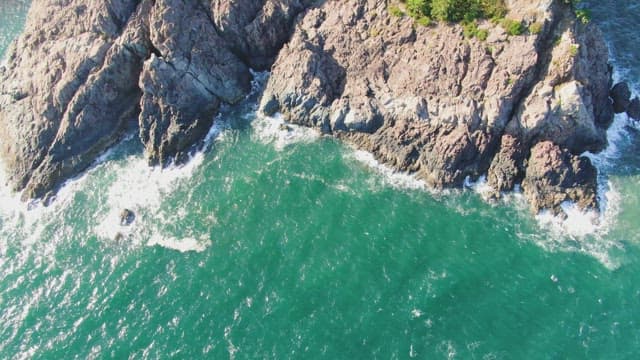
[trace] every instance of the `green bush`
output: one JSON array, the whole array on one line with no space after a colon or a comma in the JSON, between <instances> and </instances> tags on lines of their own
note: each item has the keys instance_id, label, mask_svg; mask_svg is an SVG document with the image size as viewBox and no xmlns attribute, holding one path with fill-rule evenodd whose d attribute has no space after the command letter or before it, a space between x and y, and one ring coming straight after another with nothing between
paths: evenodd
<instances>
[{"instance_id":1,"label":"green bush","mask_svg":"<svg viewBox=\"0 0 640 360\"><path fill-rule=\"evenodd\" d=\"M520 35L524 33L525 29L521 21L518 21L511 19L506 18L501 21L501 25L505 30L508 34L513 36Z\"/></svg>"},{"instance_id":2,"label":"green bush","mask_svg":"<svg viewBox=\"0 0 640 360\"><path fill-rule=\"evenodd\" d=\"M484 29L479 29L476 33L476 37L481 41L485 41L488 37L489 33L488 30Z\"/></svg>"},{"instance_id":3,"label":"green bush","mask_svg":"<svg viewBox=\"0 0 640 360\"><path fill-rule=\"evenodd\" d=\"M575 11L576 17L584 24L586 24L590 22L591 18L591 13L589 9L578 9L576 10Z\"/></svg>"},{"instance_id":4,"label":"green bush","mask_svg":"<svg viewBox=\"0 0 640 360\"><path fill-rule=\"evenodd\" d=\"M439 20L455 22L464 20L469 21L482 17L482 10L480 2L477 0L432 0L431 9L431 16Z\"/></svg>"},{"instance_id":5,"label":"green bush","mask_svg":"<svg viewBox=\"0 0 640 360\"><path fill-rule=\"evenodd\" d=\"M507 13L507 8L503 0L482 0L481 5L484 17L492 19L500 19L505 17Z\"/></svg>"},{"instance_id":6,"label":"green bush","mask_svg":"<svg viewBox=\"0 0 640 360\"><path fill-rule=\"evenodd\" d=\"M404 15L404 13L399 7L392 5L388 8L390 14L397 17L403 17Z\"/></svg>"},{"instance_id":7,"label":"green bush","mask_svg":"<svg viewBox=\"0 0 640 360\"><path fill-rule=\"evenodd\" d=\"M529 32L532 34L539 34L542 30L543 28L543 24L538 22L534 23L532 23L529 27Z\"/></svg>"},{"instance_id":8,"label":"green bush","mask_svg":"<svg viewBox=\"0 0 640 360\"><path fill-rule=\"evenodd\" d=\"M429 17L425 16L422 16L418 18L417 17L416 22L420 25L425 27L431 25L431 20Z\"/></svg>"},{"instance_id":9,"label":"green bush","mask_svg":"<svg viewBox=\"0 0 640 360\"><path fill-rule=\"evenodd\" d=\"M406 0L408 14L415 18L419 18L423 16L429 15L431 11L431 4L429 0Z\"/></svg>"},{"instance_id":10,"label":"green bush","mask_svg":"<svg viewBox=\"0 0 640 360\"><path fill-rule=\"evenodd\" d=\"M472 22L467 22L463 23L463 32L465 37L468 38L472 38L474 37L481 41L485 41L487 39L489 32L485 29L479 29L476 22L474 21L470 21Z\"/></svg>"},{"instance_id":11,"label":"green bush","mask_svg":"<svg viewBox=\"0 0 640 360\"><path fill-rule=\"evenodd\" d=\"M455 22L463 21L468 24L472 23L477 19L483 18L494 19L501 19L507 14L507 8L505 4L505 0L399 0L406 5L406 10L410 16L414 18L418 24L427 26L431 23L431 19L435 19L440 21ZM470 28L465 30L465 35L475 36L479 38L488 36L488 32ZM511 34L522 34L525 30L521 24L508 24L512 26L506 30ZM396 6L390 5L389 12L395 16L403 16L404 14L401 9ZM482 33L479 37L478 31Z\"/></svg>"}]
</instances>

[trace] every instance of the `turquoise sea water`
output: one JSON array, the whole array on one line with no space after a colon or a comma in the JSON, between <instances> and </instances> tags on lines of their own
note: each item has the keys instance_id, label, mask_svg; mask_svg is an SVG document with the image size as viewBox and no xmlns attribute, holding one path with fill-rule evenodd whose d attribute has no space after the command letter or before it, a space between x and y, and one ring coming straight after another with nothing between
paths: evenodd
<instances>
[{"instance_id":1,"label":"turquoise sea water","mask_svg":"<svg viewBox=\"0 0 640 360\"><path fill-rule=\"evenodd\" d=\"M67 184L51 207L22 204L3 187L0 193L0 358L73 359L100 358L371 359L407 358L448 359L634 359L640 351L640 136L620 116L611 132L614 146L594 158L600 169L606 209L600 219L574 213L565 223L531 215L517 194L494 206L482 200L482 183L460 192L431 193L410 177L393 173L371 161L370 157L305 129L281 132L276 120L256 117L251 98L241 108L226 110L211 133L207 148L184 167L161 170L148 168L133 137L104 155L90 171ZM604 28L618 72L637 85L640 72L640 49L624 45L638 33L639 7L632 1L592 2L595 20ZM136 211L136 220L130 228L118 226L118 214L124 207ZM3 37L14 36L20 23L0 24Z\"/></svg>"},{"instance_id":2,"label":"turquoise sea water","mask_svg":"<svg viewBox=\"0 0 640 360\"><path fill-rule=\"evenodd\" d=\"M29 0L2 0L0 3L0 59L1 59L8 46L13 39L21 30L23 26L27 12L29 8L30 2Z\"/></svg>"}]
</instances>

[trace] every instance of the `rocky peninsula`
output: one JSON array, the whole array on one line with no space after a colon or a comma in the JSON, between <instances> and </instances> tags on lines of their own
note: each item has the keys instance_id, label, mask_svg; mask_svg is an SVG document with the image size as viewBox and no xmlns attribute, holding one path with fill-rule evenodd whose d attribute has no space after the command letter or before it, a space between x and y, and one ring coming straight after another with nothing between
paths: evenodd
<instances>
[{"instance_id":1,"label":"rocky peninsula","mask_svg":"<svg viewBox=\"0 0 640 360\"><path fill-rule=\"evenodd\" d=\"M466 177L474 179L486 174L496 196L520 183L535 212L547 208L559 213L562 201L574 201L583 209L597 209L596 168L580 153L601 150L607 145L606 131L616 110L638 117L640 104L623 84L612 87L607 47L598 28L577 18L571 6L560 0L506 1L508 19L519 22L525 31L515 36L494 21L480 20L476 25L487 37L468 37L462 24L441 22L425 25L392 10L402 9L405 4L390 0L198 0L149 0L69 1L34 0L22 35L12 45L0 73L0 155L8 171L10 185L26 199L49 197L62 183L90 166L99 154L117 142L125 133L137 130L151 166L185 161L203 140L222 104L237 104L250 92L251 69L272 71L259 107L267 115L282 113L288 122L316 128L374 154L378 160L400 171L412 172L435 188L461 186Z\"/></svg>"}]
</instances>

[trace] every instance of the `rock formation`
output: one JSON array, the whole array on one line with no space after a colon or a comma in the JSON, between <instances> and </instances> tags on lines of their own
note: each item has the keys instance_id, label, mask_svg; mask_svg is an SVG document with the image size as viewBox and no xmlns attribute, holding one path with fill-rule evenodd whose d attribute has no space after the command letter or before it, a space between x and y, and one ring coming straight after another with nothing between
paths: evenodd
<instances>
[{"instance_id":1,"label":"rock formation","mask_svg":"<svg viewBox=\"0 0 640 360\"><path fill-rule=\"evenodd\" d=\"M561 1L511 1L508 17L539 28L539 32L510 37L500 26L487 21L478 24L489 33L486 41L465 38L462 25L445 24L423 27L409 18L390 15L387 1L375 0L329 1L308 12L298 24L291 40L279 54L262 99L261 108L268 114L279 111L292 123L316 127L371 152L382 162L400 170L412 172L434 187L461 186L466 177L476 178L488 172L490 185L499 192L511 190L519 182L527 183L525 194L530 200L535 211L544 208L558 209L561 201L574 200L584 208L596 208L595 172L590 170L589 160L575 157L586 150L597 151L606 145L606 129L612 117L609 89L610 71L606 46L599 31L594 26L577 21L571 9ZM541 169L539 151L554 150L546 172ZM540 178L553 173L561 174L561 180L546 182ZM573 195L565 196L543 196L546 191Z\"/></svg>"},{"instance_id":2,"label":"rock formation","mask_svg":"<svg viewBox=\"0 0 640 360\"><path fill-rule=\"evenodd\" d=\"M577 156L585 150L598 151L606 145L606 129L614 113L609 97L611 71L607 63L607 49L596 27L579 22L563 0L510 0L508 17L540 30L510 37L501 26L482 20L478 26L488 32L486 41L464 37L462 25L442 23L425 27L408 18L390 15L389 6L395 0L205 0L194 2L179 0L151 0L67 1L35 0L25 30L9 51L7 66L0 71L0 154L9 170L11 185L26 198L45 197L65 180L83 170L128 129L138 129L149 163L162 165L187 159L187 154L203 139L222 103L233 104L244 98L250 89L251 69L272 70L260 107L267 114L282 112L289 122L321 129L374 154L380 161L400 170L414 173L434 187L460 186L466 177L476 178L485 173L498 194L521 183L535 210L543 208L559 209L560 202L570 199L585 208L596 208L595 173L588 160Z\"/></svg>"},{"instance_id":3,"label":"rock formation","mask_svg":"<svg viewBox=\"0 0 640 360\"><path fill-rule=\"evenodd\" d=\"M128 129L138 127L149 163L164 165L174 160L182 161L189 150L204 138L221 103L235 103L246 95L250 88L250 68L267 69L289 36L296 16L308 5L300 0L217 0L193 2L181 0L150 0L68 1L34 0L24 32L8 51L7 64L0 72L0 154L10 174L10 185L16 190L24 190L23 199L45 197L63 182L89 166L99 154L113 144Z\"/></svg>"}]
</instances>

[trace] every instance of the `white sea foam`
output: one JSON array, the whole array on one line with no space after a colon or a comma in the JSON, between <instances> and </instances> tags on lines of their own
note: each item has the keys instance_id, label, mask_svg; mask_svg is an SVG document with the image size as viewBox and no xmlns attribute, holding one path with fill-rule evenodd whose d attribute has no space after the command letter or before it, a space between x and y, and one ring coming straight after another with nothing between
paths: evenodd
<instances>
[{"instance_id":1,"label":"white sea foam","mask_svg":"<svg viewBox=\"0 0 640 360\"><path fill-rule=\"evenodd\" d=\"M394 188L400 189L419 190L427 190L432 191L434 190L427 186L425 182L419 179L414 175L406 173L398 172L376 160L374 156L369 152L361 150L354 150L352 154L354 159L364 164L371 169L382 175L382 179L384 183Z\"/></svg>"},{"instance_id":2,"label":"white sea foam","mask_svg":"<svg viewBox=\"0 0 640 360\"><path fill-rule=\"evenodd\" d=\"M141 156L132 156L122 163L109 165L109 171L118 175L115 180L106 191L105 203L107 211L101 215L98 224L95 229L96 234L105 239L122 239L140 243L146 242L149 246L158 245L181 251L202 251L211 242L196 240L192 238L178 239L170 234L166 234L161 228L167 222L167 217L174 221L180 221L180 209L172 209L172 214L167 214L162 208L164 198L172 193L181 182L190 179L203 162L205 156L201 152L196 154L184 166L171 166L167 168L155 167L149 167L145 159ZM121 226L120 221L120 214L123 209L132 210L136 216L134 222L128 226Z\"/></svg>"},{"instance_id":3,"label":"white sea foam","mask_svg":"<svg viewBox=\"0 0 640 360\"><path fill-rule=\"evenodd\" d=\"M265 116L261 114L257 114L256 118L252 123L254 138L263 143L272 143L277 150L282 150L291 144L300 143L309 143L318 139L321 136L317 130L306 127L299 126L291 124L286 124L281 114L278 113L273 116Z\"/></svg>"},{"instance_id":4,"label":"white sea foam","mask_svg":"<svg viewBox=\"0 0 640 360\"><path fill-rule=\"evenodd\" d=\"M173 237L167 236L163 236L158 234L154 234L148 242L147 245L150 246L158 245L170 249L176 250L182 252L187 252L192 251L201 252L211 245L211 241L207 238L203 236L199 239L189 237L180 239Z\"/></svg>"},{"instance_id":5,"label":"white sea foam","mask_svg":"<svg viewBox=\"0 0 640 360\"><path fill-rule=\"evenodd\" d=\"M487 176L484 175L479 177L476 181L472 181L469 176L466 177L464 183L464 187L471 189L478 194L484 199L488 199L491 194L495 193L495 189L489 185L487 180Z\"/></svg>"}]
</instances>

